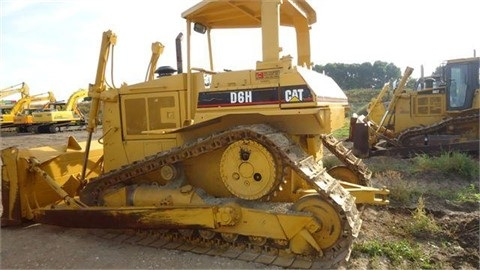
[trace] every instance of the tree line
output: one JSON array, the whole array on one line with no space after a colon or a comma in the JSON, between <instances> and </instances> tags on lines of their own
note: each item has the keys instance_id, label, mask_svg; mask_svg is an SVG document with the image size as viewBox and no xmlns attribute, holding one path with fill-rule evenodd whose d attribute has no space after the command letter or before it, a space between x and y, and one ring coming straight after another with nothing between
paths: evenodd
<instances>
[{"instance_id":1,"label":"tree line","mask_svg":"<svg viewBox=\"0 0 480 275\"><path fill-rule=\"evenodd\" d=\"M373 64L369 62L365 62L361 64L328 63L325 65L314 65L313 70L322 73L324 73L334 79L343 90L358 89L368 88L369 89L381 89L385 83L393 81L401 77L401 70L396 65L382 61L375 61Z\"/></svg>"}]
</instances>

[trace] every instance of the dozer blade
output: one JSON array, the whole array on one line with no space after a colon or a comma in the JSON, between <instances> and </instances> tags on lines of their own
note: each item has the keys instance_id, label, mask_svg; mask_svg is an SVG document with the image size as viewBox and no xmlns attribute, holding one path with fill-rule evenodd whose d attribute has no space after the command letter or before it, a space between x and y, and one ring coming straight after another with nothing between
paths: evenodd
<instances>
[{"instance_id":1,"label":"dozer blade","mask_svg":"<svg viewBox=\"0 0 480 275\"><path fill-rule=\"evenodd\" d=\"M2 204L3 208L1 222L2 226L17 225L21 223L23 219L33 220L33 209L45 206L64 199L61 195L52 188L45 175L48 174L50 178L56 182L61 183L59 188L71 196L73 196L80 184L78 177L81 171L83 162L85 143L79 143L71 136L66 145L60 146L48 146L26 149L20 149L16 147L9 147L1 151L2 169ZM101 165L99 165L103 152L102 145L96 142L92 144L88 165L89 177L98 176L100 172ZM33 168L33 164L46 173L36 173Z\"/></svg>"}]
</instances>

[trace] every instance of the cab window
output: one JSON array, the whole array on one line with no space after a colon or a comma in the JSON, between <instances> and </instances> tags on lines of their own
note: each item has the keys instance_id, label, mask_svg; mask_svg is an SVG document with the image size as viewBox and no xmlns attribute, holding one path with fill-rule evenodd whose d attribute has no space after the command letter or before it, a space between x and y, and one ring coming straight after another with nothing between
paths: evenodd
<instances>
[{"instance_id":1,"label":"cab window","mask_svg":"<svg viewBox=\"0 0 480 275\"><path fill-rule=\"evenodd\" d=\"M450 77L448 85L449 85L449 97L450 107L454 108L464 106L467 92L467 73L468 65L461 65L456 67L452 67L450 71Z\"/></svg>"}]
</instances>

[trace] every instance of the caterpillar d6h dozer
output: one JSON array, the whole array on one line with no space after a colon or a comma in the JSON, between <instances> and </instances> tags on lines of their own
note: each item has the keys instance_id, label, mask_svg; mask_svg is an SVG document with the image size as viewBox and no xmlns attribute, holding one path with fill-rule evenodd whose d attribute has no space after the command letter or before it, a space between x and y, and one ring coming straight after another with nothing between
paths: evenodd
<instances>
[{"instance_id":1,"label":"caterpillar d6h dozer","mask_svg":"<svg viewBox=\"0 0 480 275\"><path fill-rule=\"evenodd\" d=\"M480 141L479 139L480 83L480 57L446 60L442 68L442 75L423 79L419 89L412 91L405 91L405 84L412 72L413 68L407 68L399 85L395 90L392 98L387 107L380 101L388 90L387 83L378 96L370 103L367 115L358 116L354 114L351 119L349 140L353 141L353 153L360 158L384 155L398 155L404 157L409 157L419 154L437 155L446 152L455 151L478 154Z\"/></svg>"},{"instance_id":2,"label":"caterpillar d6h dozer","mask_svg":"<svg viewBox=\"0 0 480 275\"><path fill-rule=\"evenodd\" d=\"M183 72L181 51L177 51L178 69L163 65L155 71L160 77L136 84L107 89L105 85L106 64L117 38L111 31L104 31L95 83L89 86L89 94L92 98L87 128L89 139L81 143L70 137L66 146L27 149L7 148L2 151L2 198L4 210L2 221L5 225L28 220L61 226L134 231L144 237L143 244L164 240L168 247L293 268L334 268L348 260L353 243L361 228L361 219L357 206L387 204L388 189L369 187L371 173L367 167L329 133L343 125L348 102L345 95L332 79L311 70L309 28L316 21L315 12L304 0L227 1L202 1L183 13L187 27L187 71ZM213 29L261 28L264 60L256 62L256 69L214 72L210 34ZM210 69L193 68L190 54L193 47L191 43L192 29L207 35ZM289 56L279 57L279 26L295 27L298 59L296 67ZM328 148L346 164L329 172L322 165L323 146ZM103 137L98 141L91 141L100 108L103 112ZM180 34L177 38L177 50L182 48Z\"/></svg>"}]
</instances>

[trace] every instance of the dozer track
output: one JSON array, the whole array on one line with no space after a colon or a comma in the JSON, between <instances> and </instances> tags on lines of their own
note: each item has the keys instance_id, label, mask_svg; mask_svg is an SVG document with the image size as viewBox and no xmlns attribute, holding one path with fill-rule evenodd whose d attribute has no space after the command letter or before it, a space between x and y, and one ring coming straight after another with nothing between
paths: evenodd
<instances>
[{"instance_id":1,"label":"dozer track","mask_svg":"<svg viewBox=\"0 0 480 275\"><path fill-rule=\"evenodd\" d=\"M400 133L397 138L398 142L399 142L405 146L409 146L409 140L415 137L421 136L422 137L429 134L433 134L442 133L447 127L457 125L464 125L470 123L478 123L479 119L479 114L478 113L474 114L455 117L451 117L437 123L428 126L424 126L420 127L410 128Z\"/></svg>"},{"instance_id":2,"label":"dozer track","mask_svg":"<svg viewBox=\"0 0 480 275\"><path fill-rule=\"evenodd\" d=\"M341 161L347 166L349 170L356 174L359 179L359 184L366 186L371 186L371 182L370 182L372 174L371 170L365 164L362 159L358 158L353 154L353 150L347 148L343 145L342 141L338 140L331 134L322 134L321 137L323 145Z\"/></svg>"},{"instance_id":3,"label":"dozer track","mask_svg":"<svg viewBox=\"0 0 480 275\"><path fill-rule=\"evenodd\" d=\"M370 150L370 156L392 156L397 155L405 157L410 157L416 154L429 154L433 155L451 151L470 152L474 152L478 153L479 149L479 142L478 138L462 138L466 130L474 132L479 130L466 125L478 125L479 117L478 113L468 111L463 114L455 117L450 117L436 123L430 125L413 127L400 132L395 138L390 138L382 135L382 139L390 146L383 145L379 146L375 146L376 150ZM457 129L456 133L448 130L450 128ZM457 141L459 138L464 140Z\"/></svg>"},{"instance_id":4,"label":"dozer track","mask_svg":"<svg viewBox=\"0 0 480 275\"><path fill-rule=\"evenodd\" d=\"M291 169L306 182L308 188L315 191L302 197L295 201L276 201L272 198L285 187L282 181L271 191L255 201L241 200L237 198L209 198L210 207L232 203L241 205L242 209L247 209L275 216L278 220L280 215L311 215L310 199L326 202L330 205L338 218L341 232L334 244L328 247L313 251L308 255L292 253L288 240L280 240L273 238L259 238L241 231L236 234L225 234L215 230L192 226L178 229L170 227L163 229L159 226L150 228L130 227L137 236L116 232L113 236L127 236L137 244L189 251L202 254L215 255L278 266L304 269L317 268L322 269L335 268L349 258L354 240L358 235L362 222L354 201L354 197L343 188L338 181L329 176L325 169L286 135L264 124L240 126L196 140L179 147L164 151L90 180L80 194L81 201L90 206L102 206L103 202L102 196L105 192L135 185L135 179L140 176L155 171L167 165L175 165L192 158L218 150L239 141L247 140L262 144L281 164L276 177L282 179L287 168ZM268 234L269 229L265 228L264 234ZM209 194L203 194L203 198L208 198ZM316 210L312 210L314 217L318 218L315 214ZM314 234L318 239L323 237ZM105 233L104 237L113 233Z\"/></svg>"},{"instance_id":5,"label":"dozer track","mask_svg":"<svg viewBox=\"0 0 480 275\"><path fill-rule=\"evenodd\" d=\"M394 139L387 140L387 142L398 145L390 148L377 150L371 152L371 156L390 155L399 155L408 157L414 154L419 154L423 153L432 154L438 154L442 152L452 151L469 152L478 152L478 139L466 140L459 142L455 141L456 138L461 137L464 131L459 129L458 134L447 133L447 129L450 127L458 128L459 126L477 123L478 125L479 117L479 113L472 113L460 116L451 117L437 123L427 126L421 126L408 129L402 132ZM438 137L438 141L434 139Z\"/></svg>"}]
</instances>

